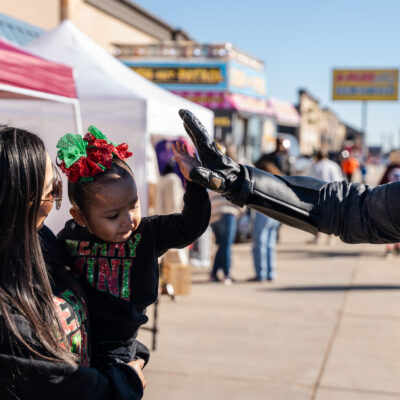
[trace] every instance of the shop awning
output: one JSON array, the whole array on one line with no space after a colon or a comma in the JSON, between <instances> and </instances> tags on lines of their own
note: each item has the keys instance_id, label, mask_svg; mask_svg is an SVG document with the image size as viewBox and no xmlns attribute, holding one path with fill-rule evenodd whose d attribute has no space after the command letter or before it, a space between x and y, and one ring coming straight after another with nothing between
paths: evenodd
<instances>
[{"instance_id":1,"label":"shop awning","mask_svg":"<svg viewBox=\"0 0 400 400\"><path fill-rule=\"evenodd\" d=\"M39 98L62 101L64 97L67 103L69 99L76 99L77 95L75 85L72 68L62 64L43 59L12 45L6 41L0 40L0 96L16 98L25 97Z\"/></svg>"},{"instance_id":2,"label":"shop awning","mask_svg":"<svg viewBox=\"0 0 400 400\"><path fill-rule=\"evenodd\" d=\"M218 92L188 91L175 91L173 92L192 101L214 110L235 110L239 112L243 112L272 117L276 119L279 125L294 126L298 126L301 118L295 107L289 102L273 98L267 100L254 98L237 94Z\"/></svg>"},{"instance_id":3,"label":"shop awning","mask_svg":"<svg viewBox=\"0 0 400 400\"><path fill-rule=\"evenodd\" d=\"M266 100L262 99L258 99L245 96L238 94L229 94L229 99L232 105L232 108L238 111L246 112L254 114L259 114L272 117L274 116L274 110L270 106Z\"/></svg>"},{"instance_id":4,"label":"shop awning","mask_svg":"<svg viewBox=\"0 0 400 400\"><path fill-rule=\"evenodd\" d=\"M1 13L0 14L0 38L3 38L10 42L15 43L21 46L25 45L30 41L37 37L45 31L43 29Z\"/></svg>"},{"instance_id":5,"label":"shop awning","mask_svg":"<svg viewBox=\"0 0 400 400\"><path fill-rule=\"evenodd\" d=\"M253 98L246 96L221 92L186 91L174 91L174 93L192 101L214 110L233 110L262 115L273 116L273 110L265 100Z\"/></svg>"},{"instance_id":6,"label":"shop awning","mask_svg":"<svg viewBox=\"0 0 400 400\"><path fill-rule=\"evenodd\" d=\"M297 110L294 105L289 102L275 98L267 99L268 106L273 110L273 114L277 121L278 125L293 126L299 126L301 118Z\"/></svg>"}]
</instances>

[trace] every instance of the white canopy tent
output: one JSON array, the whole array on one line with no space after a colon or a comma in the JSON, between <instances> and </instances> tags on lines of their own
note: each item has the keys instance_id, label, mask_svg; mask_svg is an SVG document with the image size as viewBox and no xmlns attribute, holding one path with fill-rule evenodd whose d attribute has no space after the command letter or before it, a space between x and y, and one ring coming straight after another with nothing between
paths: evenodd
<instances>
[{"instance_id":1,"label":"white canopy tent","mask_svg":"<svg viewBox=\"0 0 400 400\"><path fill-rule=\"evenodd\" d=\"M78 93L81 100L88 98L96 98L106 93L110 96L121 98L134 96L143 97L146 101L146 133L175 137L185 135L182 124L177 112L181 108L191 109L202 121L203 125L212 133L213 127L213 112L206 108L171 93L147 80L124 65L77 28L71 21L64 21L59 26L30 42L25 48L46 58L73 66L77 74Z\"/></svg>"},{"instance_id":2,"label":"white canopy tent","mask_svg":"<svg viewBox=\"0 0 400 400\"><path fill-rule=\"evenodd\" d=\"M134 156L127 161L133 168L138 187L143 209L147 210L146 147L150 144L150 134L173 137L184 136L185 134L178 112L179 108L187 108L193 110L202 120L212 133L213 115L211 111L170 93L149 82L122 64L78 29L69 21L65 21L57 27L29 43L26 48L37 55L72 66L76 73L76 81L81 107L84 129L93 123L115 143L127 142ZM39 134L44 140L53 160L56 154L56 143L60 136L67 132L74 132L73 117L68 111L55 104L40 104L30 101L16 103L12 101L0 101L0 121L30 129ZM51 214L48 220L48 225L56 231L62 227L62 223L68 218L69 203L65 194L62 209Z\"/></svg>"}]
</instances>

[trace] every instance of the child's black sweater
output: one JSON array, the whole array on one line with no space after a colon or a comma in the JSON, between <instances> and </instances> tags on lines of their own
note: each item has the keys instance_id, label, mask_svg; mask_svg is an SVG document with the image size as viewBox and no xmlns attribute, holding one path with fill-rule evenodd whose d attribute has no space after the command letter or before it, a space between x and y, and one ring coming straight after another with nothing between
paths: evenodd
<instances>
[{"instance_id":1,"label":"child's black sweater","mask_svg":"<svg viewBox=\"0 0 400 400\"><path fill-rule=\"evenodd\" d=\"M70 268L80 277L86 297L90 315L94 342L113 341L124 342L134 337L139 327L148 320L145 314L146 307L155 302L158 296L158 282L159 278L158 259L169 248L184 248L198 238L207 228L210 216L210 204L207 190L191 182L187 182L182 214L144 217L138 227L126 242L116 244L103 242L89 233L87 229L79 226L71 219L57 236L65 242L67 250L72 259Z\"/></svg>"}]
</instances>

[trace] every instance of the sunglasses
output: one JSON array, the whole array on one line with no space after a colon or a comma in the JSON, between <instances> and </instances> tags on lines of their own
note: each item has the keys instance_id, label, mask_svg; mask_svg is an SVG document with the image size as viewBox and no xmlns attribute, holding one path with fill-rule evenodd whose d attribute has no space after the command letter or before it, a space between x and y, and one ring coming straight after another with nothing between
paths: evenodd
<instances>
[{"instance_id":1,"label":"sunglasses","mask_svg":"<svg viewBox=\"0 0 400 400\"><path fill-rule=\"evenodd\" d=\"M42 199L42 201L48 201L55 202L56 211L57 210L59 210L61 206L62 200L62 180L60 175L56 167L53 164L53 176L52 187L52 191L46 196L50 197L46 199Z\"/></svg>"}]
</instances>

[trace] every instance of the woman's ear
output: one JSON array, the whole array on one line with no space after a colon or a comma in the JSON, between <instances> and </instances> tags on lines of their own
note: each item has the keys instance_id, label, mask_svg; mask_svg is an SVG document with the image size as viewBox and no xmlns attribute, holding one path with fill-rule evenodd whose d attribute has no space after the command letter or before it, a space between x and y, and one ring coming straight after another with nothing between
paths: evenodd
<instances>
[{"instance_id":1,"label":"woman's ear","mask_svg":"<svg viewBox=\"0 0 400 400\"><path fill-rule=\"evenodd\" d=\"M70 213L76 223L81 226L84 227L88 224L87 223L86 219L82 213L78 208L73 207L70 209Z\"/></svg>"}]
</instances>

